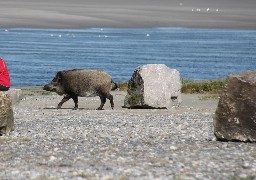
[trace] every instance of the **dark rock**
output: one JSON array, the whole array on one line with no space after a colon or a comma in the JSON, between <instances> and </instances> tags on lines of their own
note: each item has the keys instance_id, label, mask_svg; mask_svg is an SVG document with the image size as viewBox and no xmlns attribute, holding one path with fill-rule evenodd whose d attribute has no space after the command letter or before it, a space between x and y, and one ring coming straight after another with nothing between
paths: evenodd
<instances>
[{"instance_id":1,"label":"dark rock","mask_svg":"<svg viewBox=\"0 0 256 180\"><path fill-rule=\"evenodd\" d=\"M228 75L225 86L219 101L214 120L214 133L218 140L231 141L256 142L256 71L247 71L237 75L235 74Z\"/></svg>"}]
</instances>

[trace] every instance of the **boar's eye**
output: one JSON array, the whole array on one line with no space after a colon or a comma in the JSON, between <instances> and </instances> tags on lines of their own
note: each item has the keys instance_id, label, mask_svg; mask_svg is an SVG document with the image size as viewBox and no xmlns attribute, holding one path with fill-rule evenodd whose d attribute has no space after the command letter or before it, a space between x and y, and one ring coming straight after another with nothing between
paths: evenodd
<instances>
[{"instance_id":1,"label":"boar's eye","mask_svg":"<svg viewBox=\"0 0 256 180\"><path fill-rule=\"evenodd\" d=\"M52 82L53 86L59 86L59 82L53 82L53 84Z\"/></svg>"},{"instance_id":2,"label":"boar's eye","mask_svg":"<svg viewBox=\"0 0 256 180\"><path fill-rule=\"evenodd\" d=\"M60 82L60 78L54 78L52 81L52 83L59 84Z\"/></svg>"},{"instance_id":3,"label":"boar's eye","mask_svg":"<svg viewBox=\"0 0 256 180\"><path fill-rule=\"evenodd\" d=\"M59 79L56 77L51 81L54 82L58 82Z\"/></svg>"}]
</instances>

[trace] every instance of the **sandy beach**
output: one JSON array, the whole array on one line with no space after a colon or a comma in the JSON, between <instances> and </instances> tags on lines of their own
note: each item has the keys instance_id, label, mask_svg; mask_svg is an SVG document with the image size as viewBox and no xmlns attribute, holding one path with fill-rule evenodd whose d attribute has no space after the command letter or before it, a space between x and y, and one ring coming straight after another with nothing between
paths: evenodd
<instances>
[{"instance_id":1,"label":"sandy beach","mask_svg":"<svg viewBox=\"0 0 256 180\"><path fill-rule=\"evenodd\" d=\"M223 28L246 29L256 29L256 2L253 0L245 0L241 1L237 0L213 0L161 0L157 1L147 0L142 0L138 1L134 0L86 0L75 0L71 1L65 0L49 0L41 1L31 0L27 1L13 0L0 0L0 28L80 28L103 27L118 27L123 28L146 27L188 27L211 28Z\"/></svg>"}]
</instances>

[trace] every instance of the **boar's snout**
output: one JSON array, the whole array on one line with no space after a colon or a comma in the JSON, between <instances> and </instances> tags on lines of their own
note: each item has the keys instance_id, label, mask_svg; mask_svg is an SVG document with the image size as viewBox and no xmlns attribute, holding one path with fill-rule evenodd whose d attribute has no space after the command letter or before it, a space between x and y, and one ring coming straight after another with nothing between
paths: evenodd
<instances>
[{"instance_id":1,"label":"boar's snout","mask_svg":"<svg viewBox=\"0 0 256 180\"><path fill-rule=\"evenodd\" d=\"M46 84L43 88L43 90L54 92L55 92L60 95L62 95L66 92L65 91L61 85L57 83L52 83L52 82L48 84Z\"/></svg>"},{"instance_id":2,"label":"boar's snout","mask_svg":"<svg viewBox=\"0 0 256 180\"><path fill-rule=\"evenodd\" d=\"M46 84L43 88L43 90L50 91L51 91L55 92L57 87L58 87L56 84L51 82L52 83Z\"/></svg>"},{"instance_id":3,"label":"boar's snout","mask_svg":"<svg viewBox=\"0 0 256 180\"><path fill-rule=\"evenodd\" d=\"M43 88L43 90L50 91L54 91L54 89L52 85L50 84L46 84Z\"/></svg>"}]
</instances>

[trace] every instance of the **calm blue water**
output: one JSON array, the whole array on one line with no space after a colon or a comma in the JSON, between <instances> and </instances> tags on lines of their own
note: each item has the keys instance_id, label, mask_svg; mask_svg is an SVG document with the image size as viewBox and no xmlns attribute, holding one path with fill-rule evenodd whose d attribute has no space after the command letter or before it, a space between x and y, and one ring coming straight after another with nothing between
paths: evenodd
<instances>
[{"instance_id":1,"label":"calm blue water","mask_svg":"<svg viewBox=\"0 0 256 180\"><path fill-rule=\"evenodd\" d=\"M165 64L169 67L179 70L182 78L188 78L198 80L221 78L225 77L230 73L238 73L245 70L256 70L256 30L227 30L205 29L173 28L128 29L98 29L67 29L62 30L56 29L0 29L0 56L4 58L8 65L13 86L26 86L43 85L47 83L52 79L56 72L60 70L77 68L98 69L104 70L112 76L115 81L128 81L137 66L147 64Z\"/></svg>"}]
</instances>

